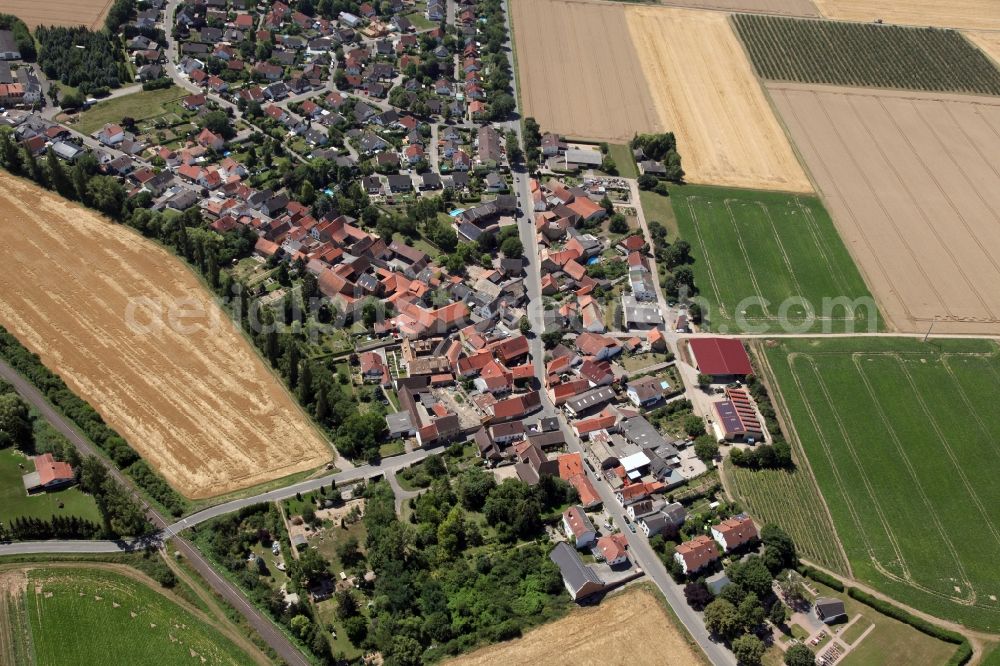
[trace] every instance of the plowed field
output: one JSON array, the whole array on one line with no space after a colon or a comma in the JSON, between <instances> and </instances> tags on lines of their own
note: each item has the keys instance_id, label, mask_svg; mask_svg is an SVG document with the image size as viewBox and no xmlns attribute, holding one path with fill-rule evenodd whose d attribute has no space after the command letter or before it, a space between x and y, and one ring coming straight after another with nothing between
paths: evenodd
<instances>
[{"instance_id":1,"label":"plowed field","mask_svg":"<svg viewBox=\"0 0 1000 666\"><path fill-rule=\"evenodd\" d=\"M192 273L173 255L129 230L21 180L0 173L0 321L81 396L180 492L195 499L215 496L312 468L332 459L332 450ZM170 323L171 308L204 314ZM128 313L134 313L139 327L129 325ZM153 319L154 305L162 314Z\"/></svg>"}]
</instances>

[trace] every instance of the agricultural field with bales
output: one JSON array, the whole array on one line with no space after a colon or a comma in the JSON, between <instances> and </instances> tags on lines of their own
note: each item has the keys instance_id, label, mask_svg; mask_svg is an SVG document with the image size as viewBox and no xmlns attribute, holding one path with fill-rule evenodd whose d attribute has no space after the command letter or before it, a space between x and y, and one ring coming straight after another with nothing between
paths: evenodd
<instances>
[{"instance_id":1,"label":"agricultural field with bales","mask_svg":"<svg viewBox=\"0 0 1000 666\"><path fill-rule=\"evenodd\" d=\"M873 338L771 340L761 343L764 377L773 381L776 406L794 426L789 433L804 449L848 557L854 577L920 610L989 632L1000 628L1000 592L995 563L1000 557L1000 523L995 509L1000 503L1000 487L994 481L1000 470L1000 453L994 443L1000 438L1000 416L992 405L1000 378L1000 349L990 341Z\"/></svg>"},{"instance_id":2,"label":"agricultural field with bales","mask_svg":"<svg viewBox=\"0 0 1000 666\"><path fill-rule=\"evenodd\" d=\"M733 17L737 30L746 45L752 62L758 74L768 80L823 84L1000 95L1000 72L990 59L958 32L949 30L806 20L744 14Z\"/></svg>"}]
</instances>

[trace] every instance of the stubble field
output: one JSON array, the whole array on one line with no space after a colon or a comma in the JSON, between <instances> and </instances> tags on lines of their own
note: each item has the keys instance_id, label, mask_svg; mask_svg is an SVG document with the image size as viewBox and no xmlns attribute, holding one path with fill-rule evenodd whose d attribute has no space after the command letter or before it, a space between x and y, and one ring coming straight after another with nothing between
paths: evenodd
<instances>
[{"instance_id":1,"label":"stubble field","mask_svg":"<svg viewBox=\"0 0 1000 666\"><path fill-rule=\"evenodd\" d=\"M807 192L813 190L753 73L725 13L571 0L515 0L513 6L514 34L525 114L536 118L544 131L556 131L566 136L625 143L636 133L674 131L688 181L740 187Z\"/></svg>"},{"instance_id":2,"label":"stubble field","mask_svg":"<svg viewBox=\"0 0 1000 666\"><path fill-rule=\"evenodd\" d=\"M790 416L791 433L805 451L856 577L921 610L984 631L1000 629L1000 583L996 576L996 563L1000 557L1000 488L995 480L1000 471L1000 415L995 408L995 389L1000 381L1000 350L995 343L979 340L935 340L926 344L915 338L789 339L764 343L764 376L776 378L777 406Z\"/></svg>"},{"instance_id":3,"label":"stubble field","mask_svg":"<svg viewBox=\"0 0 1000 666\"><path fill-rule=\"evenodd\" d=\"M96 31L103 26L104 20L113 0L5 0L0 8L5 13L12 14L22 19L32 30L38 25L53 26L84 26Z\"/></svg>"},{"instance_id":4,"label":"stubble field","mask_svg":"<svg viewBox=\"0 0 1000 666\"><path fill-rule=\"evenodd\" d=\"M527 115L535 117L543 131L556 131L570 137L625 143L637 132L660 131L664 129L651 95L641 74L641 63L632 44L624 8L618 5L577 0L513 0L511 7L518 66L520 70L521 100Z\"/></svg>"},{"instance_id":5,"label":"stubble field","mask_svg":"<svg viewBox=\"0 0 1000 666\"><path fill-rule=\"evenodd\" d=\"M1000 198L1000 98L934 94L880 92L783 84L770 86L772 96L820 190L842 237L862 270L884 316L903 332L925 332L933 323L935 331L969 334L994 334L1000 332Z\"/></svg>"},{"instance_id":6,"label":"stubble field","mask_svg":"<svg viewBox=\"0 0 1000 666\"><path fill-rule=\"evenodd\" d=\"M319 466L332 458L333 452L298 406L186 266L162 248L127 229L26 182L4 174L0 176L0 237L6 239L0 252L0 323L55 371L180 492L192 499L213 497ZM129 325L130 311L139 327Z\"/></svg>"},{"instance_id":7,"label":"stubble field","mask_svg":"<svg viewBox=\"0 0 1000 666\"><path fill-rule=\"evenodd\" d=\"M527 633L523 638L484 648L472 653L446 662L447 666L484 666L495 664L576 664L580 666L600 666L610 663L629 664L633 666L676 666L705 663L703 656L690 646L673 619L669 617L653 594L646 590L638 589L607 597L597 606L576 609L565 618L549 623ZM613 658L606 649L594 649L594 641L598 636L602 645L614 647ZM656 647L651 649L648 637L655 637Z\"/></svg>"},{"instance_id":8,"label":"stubble field","mask_svg":"<svg viewBox=\"0 0 1000 666\"><path fill-rule=\"evenodd\" d=\"M834 19L869 22L880 18L889 23L974 29L1000 29L1000 6L993 0L813 0L824 16Z\"/></svg>"}]
</instances>

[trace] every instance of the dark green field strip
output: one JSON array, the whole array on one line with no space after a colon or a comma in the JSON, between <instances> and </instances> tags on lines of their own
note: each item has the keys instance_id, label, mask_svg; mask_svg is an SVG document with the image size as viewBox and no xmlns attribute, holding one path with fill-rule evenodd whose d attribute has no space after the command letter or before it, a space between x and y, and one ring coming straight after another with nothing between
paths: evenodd
<instances>
[{"instance_id":1,"label":"dark green field strip","mask_svg":"<svg viewBox=\"0 0 1000 666\"><path fill-rule=\"evenodd\" d=\"M878 330L880 324L874 302L849 317L845 307L830 304L836 299L870 299L870 294L824 207L816 197L725 188L687 186L676 189L671 197L682 237L690 243L695 261L693 269L700 296L708 301L706 313L712 331L744 332L837 332L869 330L869 318L875 318L870 329Z\"/></svg>"},{"instance_id":2,"label":"dark green field strip","mask_svg":"<svg viewBox=\"0 0 1000 666\"><path fill-rule=\"evenodd\" d=\"M1000 91L1000 73L988 57L959 33L953 30L786 18L771 16L739 14L734 17L737 31L747 48L758 75L765 79L808 83L999 95Z\"/></svg>"},{"instance_id":3,"label":"dark green field strip","mask_svg":"<svg viewBox=\"0 0 1000 666\"><path fill-rule=\"evenodd\" d=\"M976 340L920 342L914 339L865 339L785 340L766 351L800 441L805 450L855 574L907 603L943 618L985 630L1000 628L1000 604L990 596L1000 597L995 565L1000 559L1000 485L995 481L1000 471L1000 416L993 405L1000 376L1000 357L994 344Z\"/></svg>"}]
</instances>

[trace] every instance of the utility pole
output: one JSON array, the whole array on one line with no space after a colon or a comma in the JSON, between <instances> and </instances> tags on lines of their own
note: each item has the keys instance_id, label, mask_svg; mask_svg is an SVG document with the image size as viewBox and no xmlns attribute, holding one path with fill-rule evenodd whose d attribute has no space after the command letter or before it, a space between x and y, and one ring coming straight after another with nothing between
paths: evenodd
<instances>
[{"instance_id":1,"label":"utility pole","mask_svg":"<svg viewBox=\"0 0 1000 666\"><path fill-rule=\"evenodd\" d=\"M932 320L927 332L923 338L923 342L926 343L937 320L937 316L935 316Z\"/></svg>"}]
</instances>

